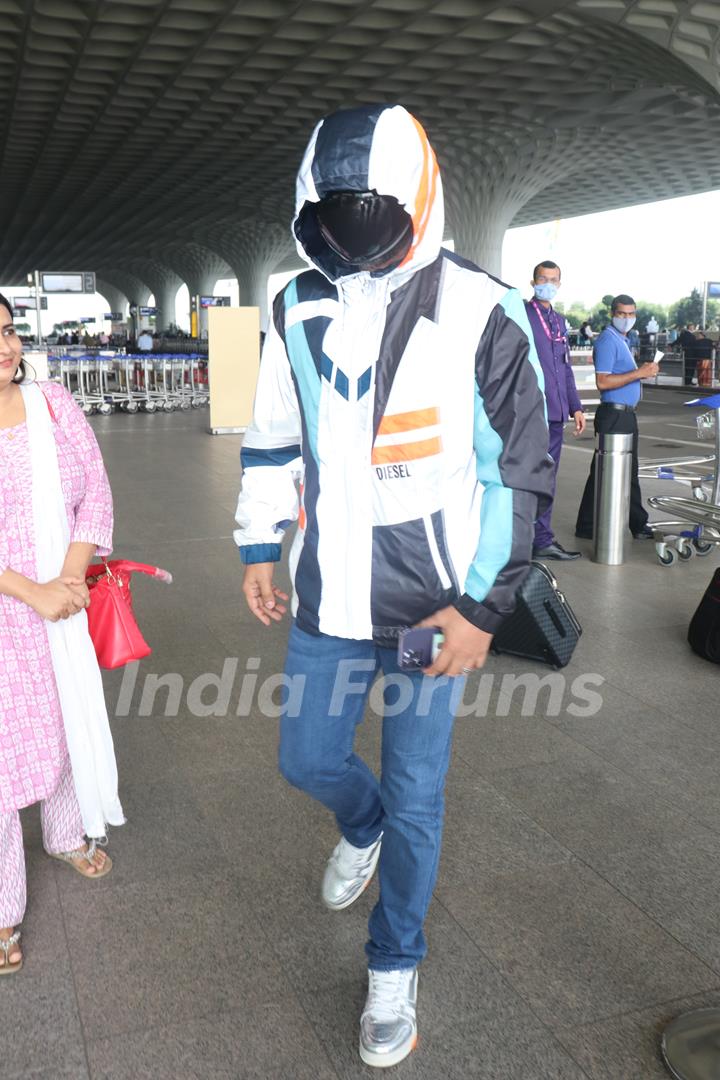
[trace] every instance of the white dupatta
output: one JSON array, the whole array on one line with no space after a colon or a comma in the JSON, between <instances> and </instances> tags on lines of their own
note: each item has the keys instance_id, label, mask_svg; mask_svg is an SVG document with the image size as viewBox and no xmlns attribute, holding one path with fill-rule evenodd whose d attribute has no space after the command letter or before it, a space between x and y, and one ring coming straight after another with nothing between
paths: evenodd
<instances>
[{"instance_id":1,"label":"white dupatta","mask_svg":"<svg viewBox=\"0 0 720 1080\"><path fill-rule=\"evenodd\" d=\"M76 791L86 836L99 839L106 835L106 825L122 825L125 820L118 796L118 775L101 677L94 648L88 630L87 613L83 609L67 619L45 623ZM37 383L21 384L24 401L32 471L32 495L38 583L45 583L60 576L71 536L63 495L52 420L46 398Z\"/></svg>"}]
</instances>

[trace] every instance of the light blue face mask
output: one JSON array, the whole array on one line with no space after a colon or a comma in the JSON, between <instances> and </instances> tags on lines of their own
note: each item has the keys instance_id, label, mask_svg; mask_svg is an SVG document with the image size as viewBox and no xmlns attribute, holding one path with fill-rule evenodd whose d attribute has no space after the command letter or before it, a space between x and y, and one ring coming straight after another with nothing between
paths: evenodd
<instances>
[{"instance_id":1,"label":"light blue face mask","mask_svg":"<svg viewBox=\"0 0 720 1080\"><path fill-rule=\"evenodd\" d=\"M622 333L628 333L634 326L636 321L636 317L626 317L614 316L612 319L612 323L615 329Z\"/></svg>"},{"instance_id":2,"label":"light blue face mask","mask_svg":"<svg viewBox=\"0 0 720 1080\"><path fill-rule=\"evenodd\" d=\"M536 298L545 301L552 301L556 295L559 286L553 283L543 283L541 284L534 284L534 293Z\"/></svg>"}]
</instances>

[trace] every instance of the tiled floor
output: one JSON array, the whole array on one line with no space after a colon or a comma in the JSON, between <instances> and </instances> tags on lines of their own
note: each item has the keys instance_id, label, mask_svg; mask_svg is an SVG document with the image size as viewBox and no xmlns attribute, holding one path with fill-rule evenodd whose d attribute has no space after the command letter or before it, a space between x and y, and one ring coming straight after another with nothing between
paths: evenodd
<instances>
[{"instance_id":1,"label":"tiled floor","mask_svg":"<svg viewBox=\"0 0 720 1080\"><path fill-rule=\"evenodd\" d=\"M357 1019L364 999L364 929L375 889L344 913L330 914L318 902L319 879L336 836L329 816L283 782L275 771L276 724L256 704L237 717L237 699L281 668L286 628L260 628L243 607L239 561L231 539L237 485L239 438L205 436L206 413L95 419L117 500L116 552L170 568L173 587L135 579L138 618L155 651L135 673L106 673L128 824L112 834L113 875L94 885L42 855L36 808L25 815L30 901L24 928L25 968L18 977L0 982L1 1078L180 1080L328 1080L372 1075L357 1058ZM498 657L468 687L465 700L479 705L457 721L443 862L428 925L430 952L420 975L420 1047L395 1075L430 1080L652 1080L666 1075L658 1057L658 1033L667 1020L687 1007L720 1003L720 836L718 672L688 652L686 626L718 558L714 555L667 569L656 564L651 543L634 542L624 567L599 567L587 559L559 568L562 584L586 630L553 698L548 688L533 702L501 682L504 675L546 671ZM650 391L642 411L642 453L661 456L663 438L693 440L692 420L677 394ZM567 441L556 522L559 539L570 543L577 501L589 464L592 438ZM380 720L370 715L358 734L361 751L377 767ZM602 707L592 715L579 678L594 674ZM167 685L154 695L150 677L174 675ZM218 684L225 661L230 707Z\"/></svg>"}]
</instances>

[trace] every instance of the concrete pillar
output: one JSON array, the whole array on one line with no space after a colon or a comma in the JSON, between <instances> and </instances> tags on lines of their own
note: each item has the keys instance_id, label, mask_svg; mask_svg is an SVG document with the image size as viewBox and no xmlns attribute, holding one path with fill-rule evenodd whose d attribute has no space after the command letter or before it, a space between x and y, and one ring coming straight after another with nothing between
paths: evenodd
<instances>
[{"instance_id":1,"label":"concrete pillar","mask_svg":"<svg viewBox=\"0 0 720 1080\"><path fill-rule=\"evenodd\" d=\"M529 130L527 125L509 126L503 131L503 138L494 149L479 146L448 143L439 154L442 171L448 233L454 239L456 252L496 276L501 275L502 245L505 232L519 212L535 195L562 178L566 178L571 169L569 162L583 160L577 150L585 134L580 131ZM529 253L529 265L532 269L535 253Z\"/></svg>"},{"instance_id":2,"label":"concrete pillar","mask_svg":"<svg viewBox=\"0 0 720 1080\"><path fill-rule=\"evenodd\" d=\"M152 291L158 312L156 320L156 329L161 332L176 322L175 305L178 290L183 283L181 277L168 266L154 259L129 259L127 263L128 268L142 277Z\"/></svg>"},{"instance_id":3,"label":"concrete pillar","mask_svg":"<svg viewBox=\"0 0 720 1080\"><path fill-rule=\"evenodd\" d=\"M123 290L112 284L97 277L96 282L97 292L108 302L108 311L121 313L123 320L127 320L129 304L129 299ZM106 327L109 331L109 323Z\"/></svg>"},{"instance_id":4,"label":"concrete pillar","mask_svg":"<svg viewBox=\"0 0 720 1080\"><path fill-rule=\"evenodd\" d=\"M141 306L146 306L152 289L139 277L125 268L113 266L114 267L104 267L97 272L103 283L115 288L128 299L129 303ZM103 289L98 290L109 299Z\"/></svg>"},{"instance_id":5,"label":"concrete pillar","mask_svg":"<svg viewBox=\"0 0 720 1080\"><path fill-rule=\"evenodd\" d=\"M233 272L229 264L216 253L203 245L190 241L171 248L163 248L163 256L181 276L187 285L190 299L190 309L192 313L193 297L214 294L216 283L220 278L233 277ZM198 332L201 337L207 334L208 310L201 308L199 314L199 323Z\"/></svg>"},{"instance_id":6,"label":"concrete pillar","mask_svg":"<svg viewBox=\"0 0 720 1080\"><path fill-rule=\"evenodd\" d=\"M97 269L97 282L100 292L109 300L110 298L104 288L115 289L128 300L130 305L145 306L148 302L151 292L147 284L125 267L111 266ZM139 325L139 319L133 319L132 324L128 324L130 336L134 335ZM103 288L99 288L102 281Z\"/></svg>"},{"instance_id":7,"label":"concrete pillar","mask_svg":"<svg viewBox=\"0 0 720 1080\"><path fill-rule=\"evenodd\" d=\"M240 305L257 305L260 310L260 324L264 328L268 316L267 293L267 279L277 265L294 251L294 243L289 229L275 224L251 219L222 229L210 228L206 234L206 243L222 256L232 268L238 280Z\"/></svg>"}]
</instances>

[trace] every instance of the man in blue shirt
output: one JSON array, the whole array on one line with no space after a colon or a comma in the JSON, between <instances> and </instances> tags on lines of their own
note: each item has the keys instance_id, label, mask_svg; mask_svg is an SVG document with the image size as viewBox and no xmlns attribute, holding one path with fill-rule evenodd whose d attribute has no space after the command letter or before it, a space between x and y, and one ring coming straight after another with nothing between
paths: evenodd
<instances>
[{"instance_id":1,"label":"man in blue shirt","mask_svg":"<svg viewBox=\"0 0 720 1080\"><path fill-rule=\"evenodd\" d=\"M549 438L549 453L554 463L553 490L552 500L535 523L533 549L533 556L541 559L570 560L582 557L580 552L566 550L555 538L551 524L555 485L563 441L564 424L569 419L575 420L574 435L581 435L585 428L585 418L571 367L568 340L568 329L564 317L553 309L552 302L560 286L561 272L556 263L546 259L534 268L532 284L534 296L525 304L544 378Z\"/></svg>"},{"instance_id":2,"label":"man in blue shirt","mask_svg":"<svg viewBox=\"0 0 720 1080\"><path fill-rule=\"evenodd\" d=\"M652 530L647 526L648 515L642 504L638 475L638 429L635 411L642 395L641 380L657 376L659 367L658 363L650 362L637 366L627 341L627 335L634 325L636 317L636 307L634 299L623 293L613 299L611 308L612 324L601 332L594 347L593 356L596 373L596 384L601 396L594 423L596 433L633 434L632 469L629 527L635 538L652 538ZM576 537L593 539L595 471L594 457L579 509L576 526Z\"/></svg>"}]
</instances>

